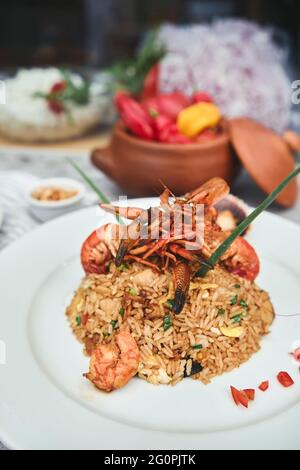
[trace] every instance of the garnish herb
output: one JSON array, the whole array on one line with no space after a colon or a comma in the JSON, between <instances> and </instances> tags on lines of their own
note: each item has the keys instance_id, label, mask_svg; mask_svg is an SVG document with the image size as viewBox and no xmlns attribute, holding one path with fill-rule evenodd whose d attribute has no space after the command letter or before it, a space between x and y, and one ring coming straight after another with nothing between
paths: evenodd
<instances>
[{"instance_id":1,"label":"garnish herb","mask_svg":"<svg viewBox=\"0 0 300 470\"><path fill-rule=\"evenodd\" d=\"M170 299L166 302L166 306L170 309L172 310L174 306L174 301L175 303L174 299Z\"/></svg>"},{"instance_id":2,"label":"garnish herb","mask_svg":"<svg viewBox=\"0 0 300 470\"><path fill-rule=\"evenodd\" d=\"M289 174L287 178L283 180L271 194L245 219L241 222L238 226L229 236L217 249L210 257L208 260L209 267L204 265L196 272L195 277L204 277L215 265L226 252L235 240L235 239L241 235L258 216L274 202L277 197L286 187L300 172L300 165L297 165L294 171Z\"/></svg>"},{"instance_id":3,"label":"garnish herb","mask_svg":"<svg viewBox=\"0 0 300 470\"><path fill-rule=\"evenodd\" d=\"M221 316L225 314L225 309L223 308L219 308L218 311L218 316Z\"/></svg>"},{"instance_id":4,"label":"garnish herb","mask_svg":"<svg viewBox=\"0 0 300 470\"><path fill-rule=\"evenodd\" d=\"M77 316L76 318L76 322L77 326L80 326L81 324L81 316Z\"/></svg>"},{"instance_id":5,"label":"garnish herb","mask_svg":"<svg viewBox=\"0 0 300 470\"><path fill-rule=\"evenodd\" d=\"M240 305L246 309L250 308L248 307L248 303L244 300L243 299L240 301Z\"/></svg>"},{"instance_id":6,"label":"garnish herb","mask_svg":"<svg viewBox=\"0 0 300 470\"><path fill-rule=\"evenodd\" d=\"M109 90L114 92L119 89L125 89L134 95L138 95L141 93L143 86L145 77L153 66L157 64L164 56L166 52L165 47L158 41L156 29L149 33L144 44L137 54L133 59L119 62L115 64L106 71L111 74L113 78L108 85Z\"/></svg>"},{"instance_id":7,"label":"garnish herb","mask_svg":"<svg viewBox=\"0 0 300 470\"><path fill-rule=\"evenodd\" d=\"M109 199L105 196L103 192L102 192L88 175L70 158L67 158L67 160L80 175L82 178L88 185L98 196L102 203L110 203ZM118 223L123 224L122 218L117 215L116 216L116 220L117 218Z\"/></svg>"},{"instance_id":8,"label":"garnish herb","mask_svg":"<svg viewBox=\"0 0 300 470\"><path fill-rule=\"evenodd\" d=\"M129 292L132 296L136 296L137 294L137 292L135 288L131 288L129 291Z\"/></svg>"},{"instance_id":9,"label":"garnish herb","mask_svg":"<svg viewBox=\"0 0 300 470\"><path fill-rule=\"evenodd\" d=\"M165 315L163 319L163 327L164 331L167 331L172 325L172 320L170 315Z\"/></svg>"},{"instance_id":10,"label":"garnish herb","mask_svg":"<svg viewBox=\"0 0 300 470\"><path fill-rule=\"evenodd\" d=\"M236 305L238 301L238 295L236 295L230 299L232 300L230 301L231 305Z\"/></svg>"},{"instance_id":11,"label":"garnish herb","mask_svg":"<svg viewBox=\"0 0 300 470\"><path fill-rule=\"evenodd\" d=\"M241 288L241 285L240 284L236 284L235 283L234 288L239 289Z\"/></svg>"},{"instance_id":12,"label":"garnish herb","mask_svg":"<svg viewBox=\"0 0 300 470\"><path fill-rule=\"evenodd\" d=\"M203 349L203 345L201 344L195 344L197 345L193 345L192 348L192 349L196 350L200 350Z\"/></svg>"},{"instance_id":13,"label":"garnish herb","mask_svg":"<svg viewBox=\"0 0 300 470\"><path fill-rule=\"evenodd\" d=\"M129 267L127 263L122 263L117 269L121 272L125 271L125 270L129 269Z\"/></svg>"},{"instance_id":14,"label":"garnish herb","mask_svg":"<svg viewBox=\"0 0 300 470\"><path fill-rule=\"evenodd\" d=\"M120 316L123 318L124 316L125 310L122 306L119 311Z\"/></svg>"},{"instance_id":15,"label":"garnish herb","mask_svg":"<svg viewBox=\"0 0 300 470\"><path fill-rule=\"evenodd\" d=\"M109 334L111 333L109 333L105 331L103 333L103 337L105 338L111 335Z\"/></svg>"},{"instance_id":16,"label":"garnish herb","mask_svg":"<svg viewBox=\"0 0 300 470\"><path fill-rule=\"evenodd\" d=\"M240 323L242 318L242 315L240 314L238 315L237 315L233 317L232 318L233 323Z\"/></svg>"},{"instance_id":17,"label":"garnish herb","mask_svg":"<svg viewBox=\"0 0 300 470\"><path fill-rule=\"evenodd\" d=\"M112 319L111 324L113 328L113 330L116 330L118 327L118 321L117 320L113 320Z\"/></svg>"}]
</instances>

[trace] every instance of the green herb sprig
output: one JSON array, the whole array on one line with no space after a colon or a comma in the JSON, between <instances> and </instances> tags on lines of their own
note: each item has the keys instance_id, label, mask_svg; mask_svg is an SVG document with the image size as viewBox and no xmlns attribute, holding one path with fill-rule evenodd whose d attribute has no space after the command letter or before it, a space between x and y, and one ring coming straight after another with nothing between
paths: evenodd
<instances>
[{"instance_id":1,"label":"green herb sprig","mask_svg":"<svg viewBox=\"0 0 300 470\"><path fill-rule=\"evenodd\" d=\"M72 166L79 174L82 178L88 185L98 196L101 201L102 202L108 204L111 202L109 200L89 176L70 158L67 158L67 160ZM119 215L116 215L117 222L120 224L124 223Z\"/></svg>"},{"instance_id":2,"label":"green herb sprig","mask_svg":"<svg viewBox=\"0 0 300 470\"><path fill-rule=\"evenodd\" d=\"M147 36L143 45L136 55L134 59L126 60L116 63L111 67L107 69L107 72L112 75L113 80L108 85L110 91L114 92L119 89L125 89L134 95L139 95L142 90L145 77L152 67L162 59L166 53L165 47L158 41L157 34L157 30L152 30Z\"/></svg>"},{"instance_id":3,"label":"green herb sprig","mask_svg":"<svg viewBox=\"0 0 300 470\"><path fill-rule=\"evenodd\" d=\"M226 252L232 244L249 226L257 217L273 203L278 196L295 177L300 174L300 165L297 165L294 171L290 173L266 199L245 219L241 222L238 226L229 236L217 249L210 257L208 260L209 268L207 265L203 265L195 274L196 277L203 277L207 274L209 270L213 268L216 264Z\"/></svg>"}]
</instances>

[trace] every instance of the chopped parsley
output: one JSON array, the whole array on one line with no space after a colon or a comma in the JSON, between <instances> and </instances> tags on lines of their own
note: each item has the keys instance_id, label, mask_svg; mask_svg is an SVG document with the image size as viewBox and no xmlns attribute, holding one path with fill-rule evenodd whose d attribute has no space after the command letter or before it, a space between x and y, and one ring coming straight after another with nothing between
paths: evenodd
<instances>
[{"instance_id":1,"label":"chopped parsley","mask_svg":"<svg viewBox=\"0 0 300 470\"><path fill-rule=\"evenodd\" d=\"M201 344L196 344L192 346L192 349L197 350L199 350L203 349L203 345Z\"/></svg>"},{"instance_id":2,"label":"chopped parsley","mask_svg":"<svg viewBox=\"0 0 300 470\"><path fill-rule=\"evenodd\" d=\"M124 316L125 310L122 306L119 311L120 316L123 318Z\"/></svg>"},{"instance_id":3,"label":"chopped parsley","mask_svg":"<svg viewBox=\"0 0 300 470\"><path fill-rule=\"evenodd\" d=\"M77 326L80 326L81 324L81 316L77 316L76 318L76 322Z\"/></svg>"},{"instance_id":4,"label":"chopped parsley","mask_svg":"<svg viewBox=\"0 0 300 470\"><path fill-rule=\"evenodd\" d=\"M109 335L111 334L106 331L105 331L102 333L104 338L109 337L107 336L111 336Z\"/></svg>"},{"instance_id":5,"label":"chopped parsley","mask_svg":"<svg viewBox=\"0 0 300 470\"><path fill-rule=\"evenodd\" d=\"M113 320L112 319L111 324L113 328L113 330L116 330L118 327L118 321L117 320Z\"/></svg>"},{"instance_id":6,"label":"chopped parsley","mask_svg":"<svg viewBox=\"0 0 300 470\"><path fill-rule=\"evenodd\" d=\"M172 320L170 315L165 315L163 319L163 327L164 331L167 331L172 325Z\"/></svg>"},{"instance_id":7,"label":"chopped parsley","mask_svg":"<svg viewBox=\"0 0 300 470\"><path fill-rule=\"evenodd\" d=\"M218 311L218 316L222 316L225 315L225 309L223 308L219 308Z\"/></svg>"},{"instance_id":8,"label":"chopped parsley","mask_svg":"<svg viewBox=\"0 0 300 470\"><path fill-rule=\"evenodd\" d=\"M231 305L236 305L238 301L238 295L234 295L236 296L232 297L230 303L231 301Z\"/></svg>"},{"instance_id":9,"label":"chopped parsley","mask_svg":"<svg viewBox=\"0 0 300 470\"><path fill-rule=\"evenodd\" d=\"M241 288L241 285L240 284L236 284L235 283L234 288L239 289Z\"/></svg>"}]
</instances>

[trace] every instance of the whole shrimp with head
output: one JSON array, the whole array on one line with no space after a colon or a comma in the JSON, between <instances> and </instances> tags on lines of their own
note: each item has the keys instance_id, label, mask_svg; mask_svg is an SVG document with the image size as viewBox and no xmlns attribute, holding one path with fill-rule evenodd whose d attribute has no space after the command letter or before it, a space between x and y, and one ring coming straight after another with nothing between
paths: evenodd
<instances>
[{"instance_id":1,"label":"whole shrimp with head","mask_svg":"<svg viewBox=\"0 0 300 470\"><path fill-rule=\"evenodd\" d=\"M133 261L141 263L159 272L173 268L175 289L175 298L172 310L177 314L181 312L186 302L191 274L191 267L196 263L205 265L209 257L228 236L230 232L227 227L223 230L218 218L219 214L218 207L221 200L223 212L228 198L228 206L232 207L234 199L229 193L230 189L227 183L221 178L216 177L210 180L195 190L178 198L173 195L169 189L165 187L160 197L160 206L147 210L135 207L121 207L108 204L100 204L101 209L132 221L128 226L120 226L116 224L106 224L91 235L83 245L81 257L83 266L87 273L104 273L108 263L113 259L117 267L124 261L128 262ZM242 237L238 237L223 257L221 263L224 268L233 273L254 282L259 272L259 261L254 248ZM203 236L199 238L197 227L203 225ZM184 219L181 231L176 230L178 221ZM198 210L200 204L203 208L202 218Z\"/></svg>"}]
</instances>

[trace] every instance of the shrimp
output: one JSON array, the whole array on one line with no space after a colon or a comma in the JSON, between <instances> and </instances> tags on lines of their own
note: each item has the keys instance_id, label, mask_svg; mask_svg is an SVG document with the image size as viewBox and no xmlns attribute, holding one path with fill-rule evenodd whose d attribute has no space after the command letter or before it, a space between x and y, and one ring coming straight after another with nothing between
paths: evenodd
<instances>
[{"instance_id":1,"label":"shrimp","mask_svg":"<svg viewBox=\"0 0 300 470\"><path fill-rule=\"evenodd\" d=\"M125 329L116 334L112 342L108 344L102 344L96 348L91 357L89 372L83 375L89 380L99 389L109 392L121 388L127 384L131 378L137 374L140 358L140 354L137 343L130 333L128 329Z\"/></svg>"},{"instance_id":2,"label":"shrimp","mask_svg":"<svg viewBox=\"0 0 300 470\"><path fill-rule=\"evenodd\" d=\"M123 227L116 224L105 224L91 234L83 244L81 252L81 263L86 273L93 273L97 274L106 272L105 271L106 262L116 255L122 233Z\"/></svg>"}]
</instances>

